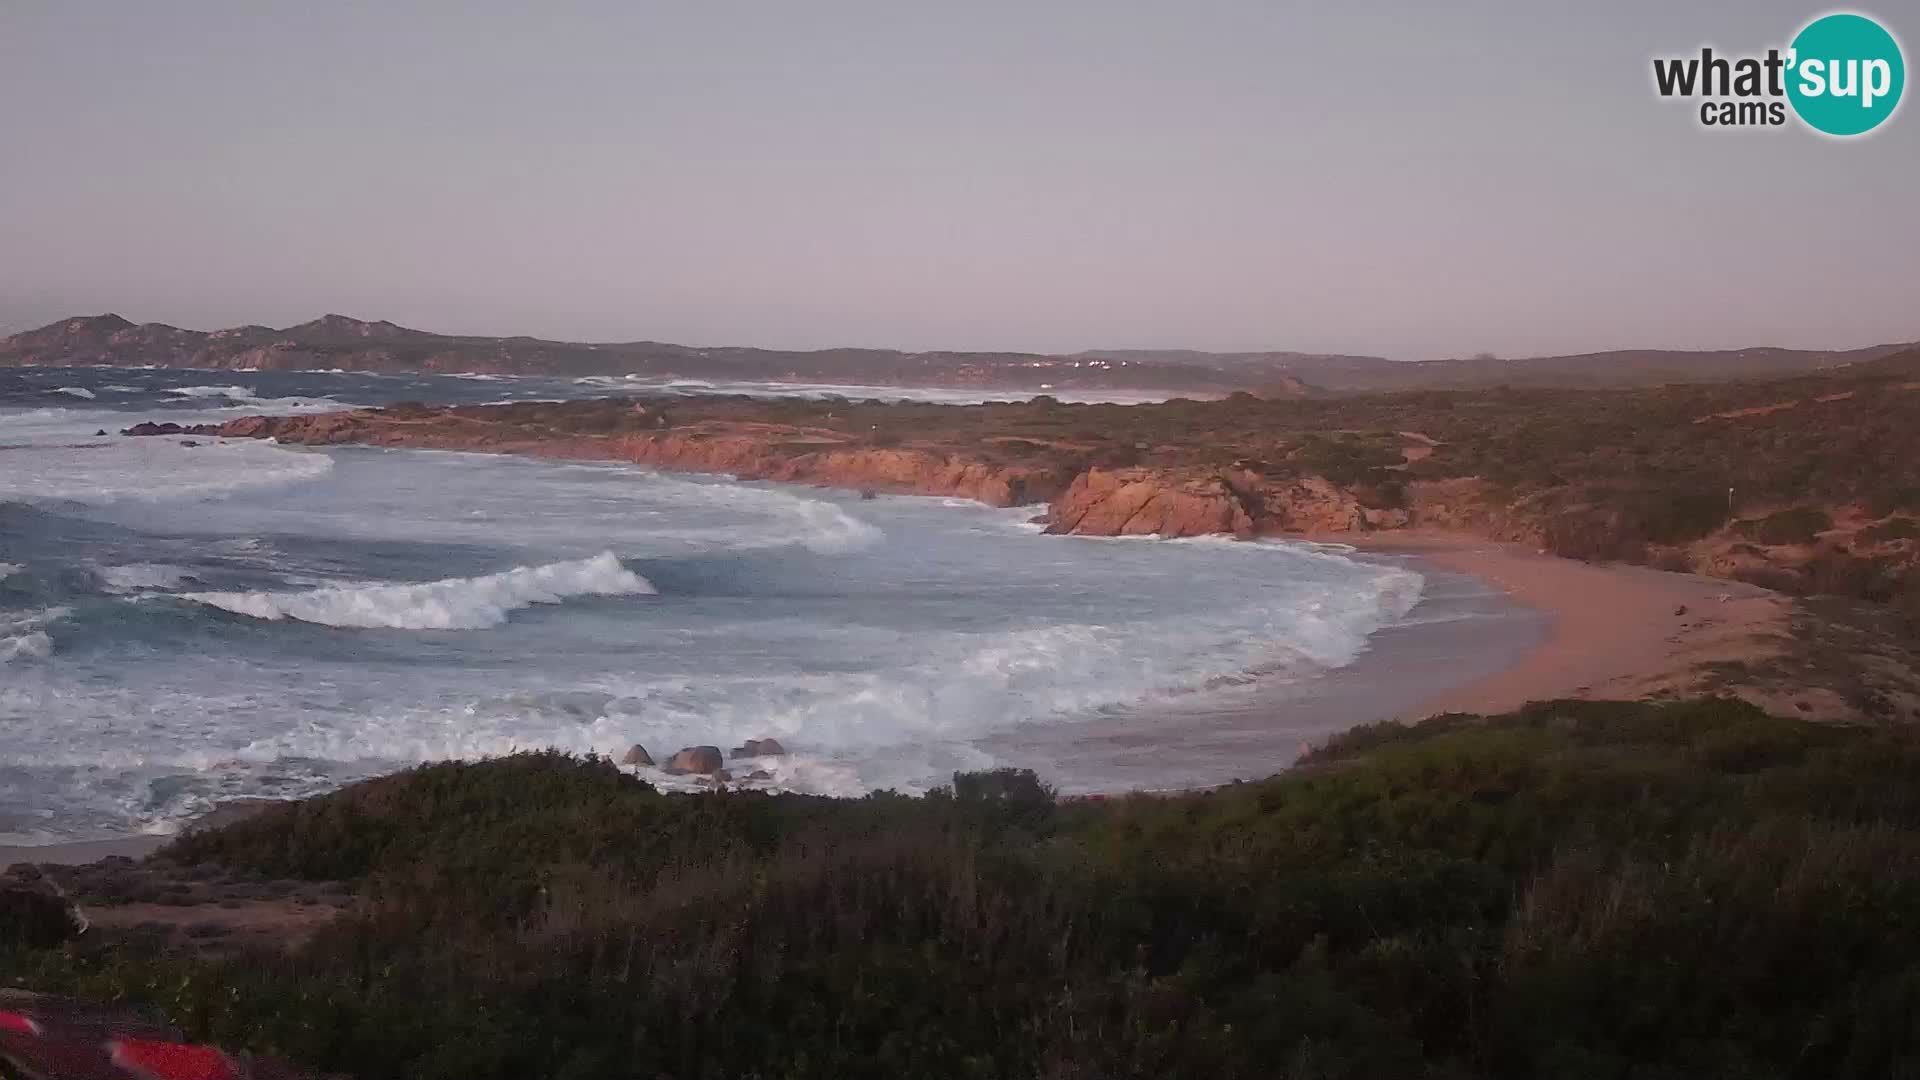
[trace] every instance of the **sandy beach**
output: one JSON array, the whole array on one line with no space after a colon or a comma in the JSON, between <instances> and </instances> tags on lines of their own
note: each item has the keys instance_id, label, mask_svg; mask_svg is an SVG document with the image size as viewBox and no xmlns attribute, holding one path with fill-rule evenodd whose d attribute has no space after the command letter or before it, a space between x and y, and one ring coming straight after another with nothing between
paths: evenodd
<instances>
[{"instance_id":1,"label":"sandy beach","mask_svg":"<svg viewBox=\"0 0 1920 1080\"><path fill-rule=\"evenodd\" d=\"M1503 669L1422 701L1405 718L1416 719L1442 712L1502 712L1532 701L1556 698L1635 698L1700 689L1705 664L1773 656L1785 637L1791 601L1778 593L1732 581L1617 564L1593 564L1552 556L1525 547L1453 533L1408 531L1355 537L1357 551L1404 555L1496 585L1515 603L1543 612L1549 621L1545 639Z\"/></svg>"},{"instance_id":2,"label":"sandy beach","mask_svg":"<svg viewBox=\"0 0 1920 1080\"><path fill-rule=\"evenodd\" d=\"M1115 714L1015 729L991 740L988 748L1009 764L1070 754L1089 780L1062 789L1072 794L1211 787L1234 779L1268 775L1289 766L1304 748L1357 725L1391 718L1411 722L1445 712L1499 713L1539 700L1566 698L1624 699L1707 692L1711 663L1762 659L1781 651L1791 602L1777 593L1729 581L1617 564L1589 564L1460 533L1399 531L1310 540L1351 548L1353 557L1405 566L1426 576L1425 596L1407 618L1374 634L1364 655L1348 666L1305 680L1256 680L1238 693L1160 702ZM1771 700L1750 686L1733 691L1775 711L1819 715L1803 698Z\"/></svg>"}]
</instances>

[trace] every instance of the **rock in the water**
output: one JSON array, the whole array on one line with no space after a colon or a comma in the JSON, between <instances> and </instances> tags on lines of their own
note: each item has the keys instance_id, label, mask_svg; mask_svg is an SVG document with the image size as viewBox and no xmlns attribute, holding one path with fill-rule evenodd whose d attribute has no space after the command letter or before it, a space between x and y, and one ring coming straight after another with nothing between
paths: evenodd
<instances>
[{"instance_id":1,"label":"rock in the water","mask_svg":"<svg viewBox=\"0 0 1920 1080\"><path fill-rule=\"evenodd\" d=\"M146 436L182 434L185 430L178 424L169 422L163 423L156 423L148 421L139 423L122 430L121 434L128 436Z\"/></svg>"},{"instance_id":2,"label":"rock in the water","mask_svg":"<svg viewBox=\"0 0 1920 1080\"><path fill-rule=\"evenodd\" d=\"M121 430L121 434L128 436L184 435L220 435L220 425L200 424L185 426L170 422L157 423L146 421Z\"/></svg>"},{"instance_id":3,"label":"rock in the water","mask_svg":"<svg viewBox=\"0 0 1920 1080\"><path fill-rule=\"evenodd\" d=\"M654 767L655 762L643 745L637 743L632 745L620 761L621 765Z\"/></svg>"},{"instance_id":4,"label":"rock in the water","mask_svg":"<svg viewBox=\"0 0 1920 1080\"><path fill-rule=\"evenodd\" d=\"M666 762L663 770L671 774L714 774L722 769L723 761L720 750L716 746L707 745L684 748L673 754Z\"/></svg>"},{"instance_id":5,"label":"rock in the water","mask_svg":"<svg viewBox=\"0 0 1920 1080\"><path fill-rule=\"evenodd\" d=\"M781 743L772 738L748 739L743 745L733 748L729 754L733 758L784 756L787 752Z\"/></svg>"}]
</instances>

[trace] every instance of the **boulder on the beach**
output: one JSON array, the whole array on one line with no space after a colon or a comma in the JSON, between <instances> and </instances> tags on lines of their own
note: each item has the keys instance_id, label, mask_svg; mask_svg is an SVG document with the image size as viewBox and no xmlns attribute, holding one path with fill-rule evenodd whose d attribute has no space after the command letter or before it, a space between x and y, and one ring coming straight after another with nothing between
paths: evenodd
<instances>
[{"instance_id":1,"label":"boulder on the beach","mask_svg":"<svg viewBox=\"0 0 1920 1080\"><path fill-rule=\"evenodd\" d=\"M784 756L787 752L783 745L773 738L749 739L743 745L735 747L730 751L730 756L735 759L757 757Z\"/></svg>"},{"instance_id":2,"label":"boulder on the beach","mask_svg":"<svg viewBox=\"0 0 1920 1080\"><path fill-rule=\"evenodd\" d=\"M0 878L0 946L15 948L41 948L58 944L75 936L82 926L75 909L40 871L31 866L17 865L9 868L5 876Z\"/></svg>"},{"instance_id":3,"label":"boulder on the beach","mask_svg":"<svg viewBox=\"0 0 1920 1080\"><path fill-rule=\"evenodd\" d=\"M622 758L620 764L628 766L643 766L650 767L655 765L655 761L642 744L634 743Z\"/></svg>"},{"instance_id":4,"label":"boulder on the beach","mask_svg":"<svg viewBox=\"0 0 1920 1080\"><path fill-rule=\"evenodd\" d=\"M715 774L723 768L723 761L719 747L704 745L684 748L671 755L664 766L664 771L670 774Z\"/></svg>"}]
</instances>

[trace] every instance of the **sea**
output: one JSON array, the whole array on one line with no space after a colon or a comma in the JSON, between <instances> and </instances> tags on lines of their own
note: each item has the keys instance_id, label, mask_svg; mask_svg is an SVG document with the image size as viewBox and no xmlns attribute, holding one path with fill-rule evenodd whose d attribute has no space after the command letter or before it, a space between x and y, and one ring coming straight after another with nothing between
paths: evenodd
<instances>
[{"instance_id":1,"label":"sea","mask_svg":"<svg viewBox=\"0 0 1920 1080\"><path fill-rule=\"evenodd\" d=\"M1030 766L1064 792L1164 787L1270 774L1290 761L1300 739L1270 718L1317 700L1319 730L1375 717L1362 710L1326 715L1328 687L1374 685L1364 659L1417 623L1500 619L1499 601L1473 582L1332 548L1292 543L1043 536L1033 508L995 509L952 498L884 497L595 464L418 450L292 447L198 436L123 438L118 430L143 419L187 424L395 402L472 403L666 393L976 401L993 395L942 390L642 380L116 369L0 369L0 845L169 833L226 800L304 797L417 763L543 748L618 756L637 742L659 759L684 746L777 738L788 754L736 763L736 784L830 795L924 791L962 770ZM1182 719L1249 716L1218 754L1155 754L1154 740L1191 747ZM1427 656L1434 684L1468 677L1470 664ZM1100 741L1116 729L1134 733L1123 755ZM641 768L645 778L670 788L694 782Z\"/></svg>"}]
</instances>

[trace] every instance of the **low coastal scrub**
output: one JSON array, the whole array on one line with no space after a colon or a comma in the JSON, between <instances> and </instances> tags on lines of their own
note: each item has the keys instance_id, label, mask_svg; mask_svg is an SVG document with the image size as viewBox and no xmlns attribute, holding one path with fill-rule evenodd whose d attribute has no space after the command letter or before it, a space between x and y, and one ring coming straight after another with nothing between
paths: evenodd
<instances>
[{"instance_id":1,"label":"low coastal scrub","mask_svg":"<svg viewBox=\"0 0 1920 1080\"><path fill-rule=\"evenodd\" d=\"M1068 404L1053 400L972 405L839 400L636 399L387 410L403 424L355 435L388 444L436 445L672 435L695 445L723 431L763 438L767 460L789 460L825 452L901 448L943 462L1014 471L1008 491L1022 500L1054 500L1088 470L1142 469L1178 481L1233 477L1240 490L1262 488L1245 506L1256 532L1311 529L1354 520L1349 506L1322 518L1321 494L1289 490L1289 482L1317 476L1353 500L1372 527L1429 526L1525 540L1567 557L1635 562L1735 577L1802 594L1832 594L1883 603L1920 585L1920 461L1911 420L1916 392L1908 359L1787 378L1605 390L1504 387L1262 399L1242 392L1213 402L1175 398L1154 405ZM868 478L880 490L911 488L891 460ZM812 478L868 486L857 474ZM330 428L314 436L324 444L344 437ZM1754 545L1738 558L1727 557L1736 542Z\"/></svg>"},{"instance_id":2,"label":"low coastal scrub","mask_svg":"<svg viewBox=\"0 0 1920 1080\"><path fill-rule=\"evenodd\" d=\"M1820 726L1769 717L1739 702L1706 700L1682 704L1546 703L1496 718L1454 716L1353 730L1277 778L1185 795L1058 801L1031 772L967 773L929 796L838 800L738 792L666 796L603 761L548 753L419 768L178 841L157 858L286 879L351 881L358 903L297 950L224 957L93 934L56 948L0 944L0 966L27 985L159 1005L193 1034L364 1077L1883 1077L1920 1071L1920 739L1899 730Z\"/></svg>"}]
</instances>

